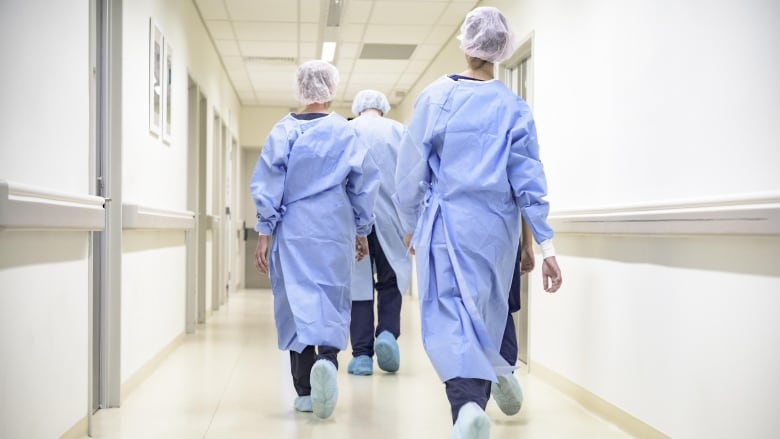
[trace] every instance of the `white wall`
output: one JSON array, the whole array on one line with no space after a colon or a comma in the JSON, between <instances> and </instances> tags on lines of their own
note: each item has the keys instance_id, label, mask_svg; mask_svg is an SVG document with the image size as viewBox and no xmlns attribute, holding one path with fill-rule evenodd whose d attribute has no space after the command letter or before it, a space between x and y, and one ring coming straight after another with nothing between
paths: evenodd
<instances>
[{"instance_id":1,"label":"white wall","mask_svg":"<svg viewBox=\"0 0 780 439\"><path fill-rule=\"evenodd\" d=\"M480 4L497 6L506 13L519 38L534 34L534 109L553 211L780 191L780 152L776 140L780 135L780 87L776 78L780 63L780 4L768 0L704 2L573 0L486 0ZM542 292L539 268L530 277L530 359L600 397L673 438L777 437L780 423L773 411L780 393L780 324L772 312L780 307L780 238L731 236L659 237L558 234L555 239L564 278L563 290L552 296ZM454 40L442 52L398 109L405 119L411 115L413 101L422 88L441 75L463 71L463 56Z\"/></svg>"},{"instance_id":2,"label":"white wall","mask_svg":"<svg viewBox=\"0 0 780 439\"><path fill-rule=\"evenodd\" d=\"M780 125L775 122L780 111L780 83L775 79L780 65L780 4L769 0L750 0L741 2L696 0L683 2L645 0L625 3L603 0L542 2L536 1L486 1L506 11L521 37L534 31L534 73L535 111L545 164L550 175L551 199L558 209L617 205L748 193L780 188L780 176L774 164L780 162L780 149L776 148Z\"/></svg>"},{"instance_id":3,"label":"white wall","mask_svg":"<svg viewBox=\"0 0 780 439\"><path fill-rule=\"evenodd\" d=\"M59 436L87 415L88 355L88 234L84 232L37 232L1 231L0 236L0 355L2 362L0 382L0 437L49 438ZM3 0L0 4L0 95L0 179L13 181L81 195L88 195L90 177L89 118L89 23L88 2Z\"/></svg>"},{"instance_id":4,"label":"white wall","mask_svg":"<svg viewBox=\"0 0 780 439\"><path fill-rule=\"evenodd\" d=\"M766 1L732 2L634 2L627 4L593 0L589 1L487 1L505 11L520 37L534 33L534 106L553 210L587 208L780 190L780 177L774 164L780 162L780 151L776 147L780 126L773 122L780 114L780 86L775 78L780 62L779 4ZM775 406L780 384L775 372L780 364L780 325L769 310L780 307L780 266L774 263L780 254L777 238L729 237L633 237L557 235L556 242L565 279L563 290L552 297L541 291L538 270L531 280L530 360L543 365L674 438L771 437L780 432L780 423L768 407Z\"/></svg>"},{"instance_id":5,"label":"white wall","mask_svg":"<svg viewBox=\"0 0 780 439\"><path fill-rule=\"evenodd\" d=\"M240 104L198 15L193 2L185 0L148 0L123 3L123 202L166 209L187 210L187 192L191 185L187 179L187 103L188 73L208 100L207 131L209 164L216 158L212 123L215 113L219 115L234 137L238 132ZM128 379L167 345L184 331L186 270L184 233L180 231L139 232L127 231L123 233L122 328L122 382ZM168 145L148 130L148 76L149 26L150 16L154 19L167 40L171 42L174 54L173 77L173 139ZM217 184L209 171L209 195ZM207 257L209 273L216 269L209 253ZM210 299L210 280L207 278L207 295ZM210 212L217 213L217 207L210 203Z\"/></svg>"},{"instance_id":6,"label":"white wall","mask_svg":"<svg viewBox=\"0 0 780 439\"><path fill-rule=\"evenodd\" d=\"M780 257L780 237L701 236L697 237L614 237L559 235L555 238L565 285L555 296L542 292L539 269L530 277L530 359L551 369L673 438L777 437L780 426L775 410L780 390L780 323L775 314L780 305L780 279L777 262Z\"/></svg>"}]
</instances>

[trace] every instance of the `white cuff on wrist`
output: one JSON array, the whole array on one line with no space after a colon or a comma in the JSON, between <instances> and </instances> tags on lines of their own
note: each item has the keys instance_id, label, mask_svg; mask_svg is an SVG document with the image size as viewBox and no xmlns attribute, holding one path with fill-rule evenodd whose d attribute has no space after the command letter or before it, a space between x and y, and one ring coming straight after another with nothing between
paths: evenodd
<instances>
[{"instance_id":1,"label":"white cuff on wrist","mask_svg":"<svg viewBox=\"0 0 780 439\"><path fill-rule=\"evenodd\" d=\"M555 256L555 249L552 242L552 238L544 241L539 244L541 248L543 259L545 259L548 257Z\"/></svg>"}]
</instances>

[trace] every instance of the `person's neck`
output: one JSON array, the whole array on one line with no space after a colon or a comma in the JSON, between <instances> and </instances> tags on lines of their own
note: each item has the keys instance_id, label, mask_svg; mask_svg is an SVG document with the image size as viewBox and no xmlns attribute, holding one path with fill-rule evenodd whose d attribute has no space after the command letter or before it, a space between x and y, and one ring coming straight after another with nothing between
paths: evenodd
<instances>
[{"instance_id":1,"label":"person's neck","mask_svg":"<svg viewBox=\"0 0 780 439\"><path fill-rule=\"evenodd\" d=\"M494 79L494 67L492 63L485 62L480 68L476 69L469 68L459 75L480 80L485 80L485 81Z\"/></svg>"},{"instance_id":2,"label":"person's neck","mask_svg":"<svg viewBox=\"0 0 780 439\"><path fill-rule=\"evenodd\" d=\"M381 117L384 115L383 114L380 110L372 108L369 108L364 110L360 113L361 117L363 115L376 115Z\"/></svg>"},{"instance_id":3,"label":"person's neck","mask_svg":"<svg viewBox=\"0 0 780 439\"><path fill-rule=\"evenodd\" d=\"M330 105L330 103L311 103L313 104L306 105L304 109L299 114L322 113L328 113Z\"/></svg>"}]
</instances>

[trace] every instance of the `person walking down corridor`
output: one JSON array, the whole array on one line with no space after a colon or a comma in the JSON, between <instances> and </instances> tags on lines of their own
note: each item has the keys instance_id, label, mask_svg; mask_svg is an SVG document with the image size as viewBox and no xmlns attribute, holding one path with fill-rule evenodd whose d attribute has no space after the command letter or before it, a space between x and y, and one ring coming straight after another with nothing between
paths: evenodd
<instances>
[{"instance_id":1,"label":"person walking down corridor","mask_svg":"<svg viewBox=\"0 0 780 439\"><path fill-rule=\"evenodd\" d=\"M323 61L311 61L300 65L296 74L297 96L304 109L299 114L289 113L275 125L266 140L251 179L250 189L257 211L256 230L259 234L255 257L256 269L262 273L270 273L279 349L290 351L291 374L297 395L294 406L297 411L313 411L317 417L326 418L332 414L338 398L337 376L337 353L347 347L351 307L350 287L353 261L368 255L367 237L374 223L373 211L379 180L377 168L345 118L328 111L336 92L339 76L335 67Z\"/></svg>"},{"instance_id":2,"label":"person walking down corridor","mask_svg":"<svg viewBox=\"0 0 780 439\"><path fill-rule=\"evenodd\" d=\"M467 15L460 30L461 48L466 55L467 69L459 75L445 76L428 86L418 97L400 149L396 178L396 198L408 242L415 251L417 266L424 348L440 379L444 382L453 421L452 438L489 438L490 421L484 410L491 393L491 384L514 369L499 353L507 322L508 297L520 234L520 213L528 224L543 253L542 274L545 291L554 292L560 288L562 279L552 244L553 232L547 222L546 179L540 158L534 121L528 105L500 82L493 79L494 64L511 57L514 46L513 35L503 14L494 7L478 7Z\"/></svg>"},{"instance_id":3,"label":"person walking down corridor","mask_svg":"<svg viewBox=\"0 0 780 439\"><path fill-rule=\"evenodd\" d=\"M357 117L349 122L356 131L359 138L368 148L368 153L379 168L380 182L375 211L376 220L373 230L368 237L370 260L358 261L355 276L357 281L353 287L352 319L350 332L353 356L348 366L348 373L358 375L371 375L373 371L373 356L376 352L378 367L387 372L396 372L400 366L400 354L397 339L400 334L400 315L402 303L402 293L408 289L411 275L411 261L403 244L403 231L397 210L391 198L395 191L395 174L398 150L405 129L401 123L384 117L390 110L390 105L385 95L376 90L362 90L356 95L352 105L352 112ZM375 329L374 298L374 287L377 292L377 321ZM372 265L376 271L376 283L373 282Z\"/></svg>"}]
</instances>

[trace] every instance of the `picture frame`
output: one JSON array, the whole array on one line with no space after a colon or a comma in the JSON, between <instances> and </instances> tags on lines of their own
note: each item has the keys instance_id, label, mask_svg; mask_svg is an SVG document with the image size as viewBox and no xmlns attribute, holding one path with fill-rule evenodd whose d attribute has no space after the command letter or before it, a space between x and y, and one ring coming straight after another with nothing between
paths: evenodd
<instances>
[{"instance_id":1,"label":"picture frame","mask_svg":"<svg viewBox=\"0 0 780 439\"><path fill-rule=\"evenodd\" d=\"M156 23L150 17L149 50L149 131L156 136L160 136L161 132L163 104L163 35Z\"/></svg>"},{"instance_id":2,"label":"picture frame","mask_svg":"<svg viewBox=\"0 0 780 439\"><path fill-rule=\"evenodd\" d=\"M170 144L173 138L172 126L173 106L173 50L168 39L164 38L163 62L162 65L163 70L162 77L162 138L164 142Z\"/></svg>"}]
</instances>

